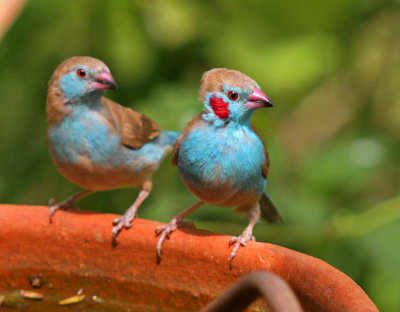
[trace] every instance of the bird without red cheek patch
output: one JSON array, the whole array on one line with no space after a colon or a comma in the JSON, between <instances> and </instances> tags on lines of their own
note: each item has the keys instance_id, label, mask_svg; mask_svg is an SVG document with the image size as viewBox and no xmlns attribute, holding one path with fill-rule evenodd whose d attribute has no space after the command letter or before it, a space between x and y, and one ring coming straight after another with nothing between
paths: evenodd
<instances>
[{"instance_id":1,"label":"bird without red cheek patch","mask_svg":"<svg viewBox=\"0 0 400 312\"><path fill-rule=\"evenodd\" d=\"M216 115L220 118L222 119L226 119L228 118L230 114L230 110L228 108L229 103L224 102L222 98L219 98L214 95L210 98L210 100L209 102L215 114Z\"/></svg>"}]
</instances>

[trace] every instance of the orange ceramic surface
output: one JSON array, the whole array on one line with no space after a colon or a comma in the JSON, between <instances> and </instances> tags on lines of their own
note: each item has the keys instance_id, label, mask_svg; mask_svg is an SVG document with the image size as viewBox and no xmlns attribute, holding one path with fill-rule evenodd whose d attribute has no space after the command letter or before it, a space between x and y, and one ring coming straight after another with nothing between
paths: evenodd
<instances>
[{"instance_id":1,"label":"orange ceramic surface","mask_svg":"<svg viewBox=\"0 0 400 312\"><path fill-rule=\"evenodd\" d=\"M260 270L265 270L276 273L288 282L298 296L305 311L324 311L328 312L353 311L365 312L378 310L371 300L359 286L343 273L320 260L273 244L250 242L245 248L241 248L233 262L233 269L229 270L229 260L230 250L227 246L230 236L220 235L195 229L178 230L172 234L172 239L166 241L163 247L162 261L158 265L156 261L156 248L157 238L154 233L157 222L140 219L135 220L131 229L120 234L117 247L112 247L111 227L115 215L78 211L58 211L53 220L53 224L49 224L48 206L34 206L0 205L0 291L14 289L29 289L28 276L41 272L46 286L40 290L46 294L56 291L64 296L73 296L82 287L87 295L94 295L107 299L119 300L151 308L158 311L197 311L213 298L248 272Z\"/></svg>"}]
</instances>

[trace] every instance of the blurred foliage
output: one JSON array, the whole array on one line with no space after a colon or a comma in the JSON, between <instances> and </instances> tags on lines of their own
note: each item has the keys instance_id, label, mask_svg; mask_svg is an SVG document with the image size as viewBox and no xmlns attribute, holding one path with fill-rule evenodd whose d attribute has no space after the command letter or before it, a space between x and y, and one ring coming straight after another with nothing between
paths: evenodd
<instances>
[{"instance_id":1,"label":"blurred foliage","mask_svg":"<svg viewBox=\"0 0 400 312\"><path fill-rule=\"evenodd\" d=\"M400 189L400 8L399 1L314 0L302 1L227 1L163 0L147 1L109 0L97 1L57 0L31 0L0 44L0 197L2 202L25 204L46 204L51 196L62 199L78 189L59 174L53 165L47 151L45 106L47 83L53 71L62 60L75 55L88 55L99 58L108 64L120 87L119 91L107 92L108 97L148 115L166 129L181 129L202 106L197 100L197 90L202 72L214 67L226 67L240 70L255 79L276 104L275 108L255 112L253 120L269 147L272 161L268 191L285 216L285 224L271 226L260 223L254 231L258 240L275 243L321 258L349 275L367 292L382 311L400 311L400 204L398 196ZM154 176L154 191L138 212L141 217L167 222L174 215L194 202L195 198L184 187L168 158ZM240 234L247 221L228 209L206 206L193 213L188 219L194 220L198 227L226 234ZM80 208L106 212L123 213L137 195L137 190L126 189L98 193L79 202Z\"/></svg>"}]
</instances>

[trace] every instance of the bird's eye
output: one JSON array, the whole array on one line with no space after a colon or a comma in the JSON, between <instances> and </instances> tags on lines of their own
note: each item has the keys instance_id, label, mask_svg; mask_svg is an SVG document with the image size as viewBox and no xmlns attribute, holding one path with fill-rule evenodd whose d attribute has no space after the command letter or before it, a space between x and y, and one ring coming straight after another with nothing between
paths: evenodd
<instances>
[{"instance_id":1,"label":"bird's eye","mask_svg":"<svg viewBox=\"0 0 400 312\"><path fill-rule=\"evenodd\" d=\"M234 100L234 101L238 99L239 96L237 92L233 91L229 91L228 94L229 99Z\"/></svg>"},{"instance_id":2,"label":"bird's eye","mask_svg":"<svg viewBox=\"0 0 400 312\"><path fill-rule=\"evenodd\" d=\"M82 78L86 77L86 71L83 69L81 68L77 70L77 75Z\"/></svg>"}]
</instances>

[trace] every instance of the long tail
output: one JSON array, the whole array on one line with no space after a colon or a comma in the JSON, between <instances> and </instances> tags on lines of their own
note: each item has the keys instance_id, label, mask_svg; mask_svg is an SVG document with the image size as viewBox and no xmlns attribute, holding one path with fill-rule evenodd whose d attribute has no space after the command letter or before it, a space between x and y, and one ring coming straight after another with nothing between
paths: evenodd
<instances>
[{"instance_id":1,"label":"long tail","mask_svg":"<svg viewBox=\"0 0 400 312\"><path fill-rule=\"evenodd\" d=\"M267 194L264 191L259 201L260 208L261 212L261 216L262 218L270 223L275 223L281 220L283 221L283 217L282 216Z\"/></svg>"}]
</instances>

